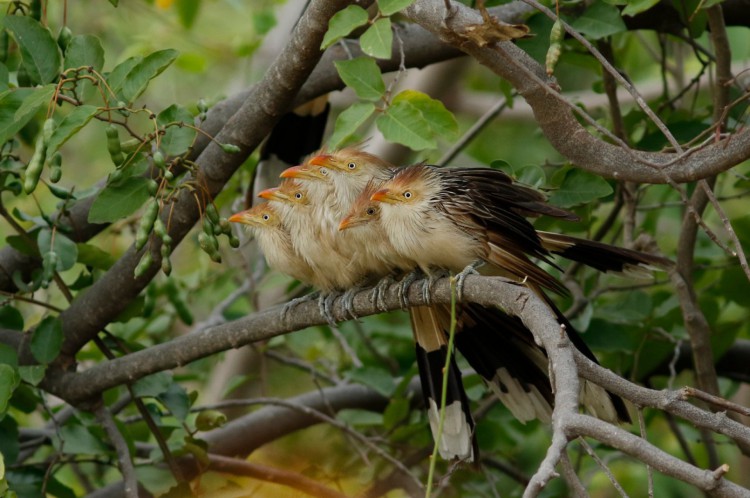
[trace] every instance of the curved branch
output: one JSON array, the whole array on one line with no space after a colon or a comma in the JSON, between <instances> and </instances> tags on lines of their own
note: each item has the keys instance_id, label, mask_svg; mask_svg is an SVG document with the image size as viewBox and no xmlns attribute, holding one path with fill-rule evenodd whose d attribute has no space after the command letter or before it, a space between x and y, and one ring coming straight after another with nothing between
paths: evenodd
<instances>
[{"instance_id":1,"label":"curved branch","mask_svg":"<svg viewBox=\"0 0 750 498\"><path fill-rule=\"evenodd\" d=\"M524 51L510 42L500 42L482 47L465 41L459 34L472 25L483 23L478 13L459 3L452 3L453 8L447 25L445 3L417 0L406 12L411 19L446 42L458 47L500 76L508 80L528 102L542 131L555 149L579 167L605 177L641 183L682 183L706 178L727 170L750 157L750 128L745 128L735 134L710 144L693 148L684 153L648 152L625 148L608 143L590 134L578 121L572 110L574 106L568 104L554 87L554 82L547 77L544 69Z\"/></svg>"},{"instance_id":2,"label":"curved branch","mask_svg":"<svg viewBox=\"0 0 750 498\"><path fill-rule=\"evenodd\" d=\"M620 450L634 457L666 475L674 477L692 485L717 497L747 497L749 491L723 478L725 470L721 468L714 471L700 469L669 454L639 437L594 417L582 414L576 414L565 422L569 437L589 436L612 447Z\"/></svg>"}]
</instances>

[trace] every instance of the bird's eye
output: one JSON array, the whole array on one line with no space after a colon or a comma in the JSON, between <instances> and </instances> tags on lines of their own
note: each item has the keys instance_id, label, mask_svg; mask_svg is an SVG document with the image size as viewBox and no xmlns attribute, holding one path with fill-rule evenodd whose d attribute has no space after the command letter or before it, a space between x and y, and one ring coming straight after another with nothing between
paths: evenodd
<instances>
[{"instance_id":1,"label":"bird's eye","mask_svg":"<svg viewBox=\"0 0 750 498\"><path fill-rule=\"evenodd\" d=\"M356 168L356 164L354 162L350 162L348 163L348 167L351 171L352 170Z\"/></svg>"},{"instance_id":2,"label":"bird's eye","mask_svg":"<svg viewBox=\"0 0 750 498\"><path fill-rule=\"evenodd\" d=\"M262 214L262 218L264 221L268 221L270 218L270 216L268 214L264 214L263 216Z\"/></svg>"},{"instance_id":3,"label":"bird's eye","mask_svg":"<svg viewBox=\"0 0 750 498\"><path fill-rule=\"evenodd\" d=\"M412 193L409 191L405 191L403 194L403 195L406 199L410 199L412 197Z\"/></svg>"},{"instance_id":4,"label":"bird's eye","mask_svg":"<svg viewBox=\"0 0 750 498\"><path fill-rule=\"evenodd\" d=\"M299 200L302 199L303 195L299 192L298 192L296 193L295 194L295 199Z\"/></svg>"},{"instance_id":5,"label":"bird's eye","mask_svg":"<svg viewBox=\"0 0 750 498\"><path fill-rule=\"evenodd\" d=\"M329 173L327 168L320 168L320 172L323 176L327 176L328 174Z\"/></svg>"},{"instance_id":6,"label":"bird's eye","mask_svg":"<svg viewBox=\"0 0 750 498\"><path fill-rule=\"evenodd\" d=\"M372 207L371 207L366 210L366 214L369 216L371 216L375 214L375 209Z\"/></svg>"}]
</instances>

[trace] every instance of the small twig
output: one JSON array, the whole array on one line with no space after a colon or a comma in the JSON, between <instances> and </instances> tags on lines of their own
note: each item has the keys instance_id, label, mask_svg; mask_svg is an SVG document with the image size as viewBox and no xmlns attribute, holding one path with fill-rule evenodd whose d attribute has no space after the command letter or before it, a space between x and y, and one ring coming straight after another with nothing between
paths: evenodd
<instances>
[{"instance_id":1,"label":"small twig","mask_svg":"<svg viewBox=\"0 0 750 498\"><path fill-rule=\"evenodd\" d=\"M646 425L643 414L643 408L638 406L637 411L637 415L639 427L640 435L642 439L647 440ZM646 464L647 477L648 489L648 497L653 498L654 496L654 489L653 472L651 466L648 464Z\"/></svg>"},{"instance_id":2,"label":"small twig","mask_svg":"<svg viewBox=\"0 0 750 498\"><path fill-rule=\"evenodd\" d=\"M578 440L580 445L585 451L597 464L607 477L620 496L626 498L628 495L619 483L608 466L596 453L593 449L583 437L579 437Z\"/></svg>"},{"instance_id":3,"label":"small twig","mask_svg":"<svg viewBox=\"0 0 750 498\"><path fill-rule=\"evenodd\" d=\"M568 485L570 495L579 498L588 498L589 496L584 485L581 481L567 453L564 453L560 461L560 466L562 473L562 475Z\"/></svg>"},{"instance_id":4,"label":"small twig","mask_svg":"<svg viewBox=\"0 0 750 498\"><path fill-rule=\"evenodd\" d=\"M300 412L333 426L370 448L373 452L399 469L406 475L410 476L413 480L422 489L423 487L420 480L401 462L373 443L366 437L361 434L344 423L318 410L312 408L276 398L259 397L259 398L232 400L225 400L217 403L191 408L191 412L196 412L211 409L219 409L233 407L243 407L261 404L279 406Z\"/></svg>"},{"instance_id":5,"label":"small twig","mask_svg":"<svg viewBox=\"0 0 750 498\"><path fill-rule=\"evenodd\" d=\"M687 399L691 397L705 402L709 404L727 411L732 411L746 416L750 416L750 408L748 408L738 404L689 386L681 388L680 392L682 399Z\"/></svg>"},{"instance_id":6,"label":"small twig","mask_svg":"<svg viewBox=\"0 0 750 498\"><path fill-rule=\"evenodd\" d=\"M341 332L338 326L329 326L332 334L339 344L342 350L350 359L352 363L356 368L360 368L364 365L356 353L347 340Z\"/></svg>"},{"instance_id":7,"label":"small twig","mask_svg":"<svg viewBox=\"0 0 750 498\"><path fill-rule=\"evenodd\" d=\"M508 104L507 100L503 98L499 100L468 129L458 141L452 145L450 149L444 153L442 157L435 163L440 166L444 166L451 162L459 152L481 132L490 121L506 108Z\"/></svg>"},{"instance_id":8,"label":"small twig","mask_svg":"<svg viewBox=\"0 0 750 498\"><path fill-rule=\"evenodd\" d=\"M103 427L115 449L124 483L124 493L127 498L138 498L138 484L132 460L129 451L127 443L122 435L119 431L111 414L105 405L102 402L93 410L101 426Z\"/></svg>"}]
</instances>

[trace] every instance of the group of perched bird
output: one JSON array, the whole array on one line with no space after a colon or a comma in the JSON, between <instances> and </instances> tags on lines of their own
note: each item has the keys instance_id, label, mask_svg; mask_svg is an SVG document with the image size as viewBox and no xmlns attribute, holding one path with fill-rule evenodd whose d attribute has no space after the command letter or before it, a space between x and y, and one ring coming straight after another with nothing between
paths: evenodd
<instances>
[{"instance_id":1,"label":"group of perched bird","mask_svg":"<svg viewBox=\"0 0 750 498\"><path fill-rule=\"evenodd\" d=\"M270 266L320 290L321 311L329 317L332 298L344 293L347 310L355 293L363 287L378 284L380 291L400 276L402 290L418 275L424 274L423 291L427 299L432 280L447 273L462 277L477 270L483 274L504 276L530 288L546 302L580 352L596 361L593 354L546 293L566 293L564 285L538 263L556 267L553 257L560 256L603 271L621 272L638 268L666 267L672 263L661 257L570 236L536 230L527 218L543 216L576 221L575 214L549 204L544 193L520 184L501 171L488 168L441 168L420 163L399 168L356 147L315 153L302 164L283 170L280 186L259 193L267 201L230 217L230 221L249 225ZM457 308L456 347L518 420L550 419L553 401L546 354L520 320L501 310L463 302ZM404 301L409 310L416 344L416 356L431 430L436 435L451 316L450 305L410 306ZM443 431L438 450L443 458L473 461L477 450L474 424L454 356L450 364ZM622 399L585 380L582 384L581 403L588 412L612 423L631 420Z\"/></svg>"}]
</instances>

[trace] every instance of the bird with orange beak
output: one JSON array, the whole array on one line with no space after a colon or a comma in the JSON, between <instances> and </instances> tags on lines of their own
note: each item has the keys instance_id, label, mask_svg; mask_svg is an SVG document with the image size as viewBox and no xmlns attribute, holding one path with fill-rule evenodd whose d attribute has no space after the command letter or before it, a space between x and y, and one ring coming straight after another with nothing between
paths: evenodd
<instances>
[{"instance_id":1,"label":"bird with orange beak","mask_svg":"<svg viewBox=\"0 0 750 498\"><path fill-rule=\"evenodd\" d=\"M275 210L269 202L256 204L253 208L232 215L228 220L232 222L246 225L251 229L263 253L270 268L284 273L306 284L311 284L316 280L314 270L297 253L293 248L290 231L283 224L280 214Z\"/></svg>"}]
</instances>

